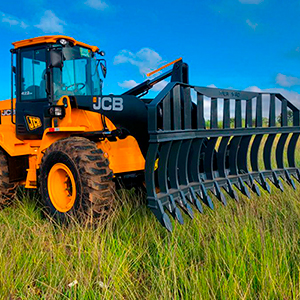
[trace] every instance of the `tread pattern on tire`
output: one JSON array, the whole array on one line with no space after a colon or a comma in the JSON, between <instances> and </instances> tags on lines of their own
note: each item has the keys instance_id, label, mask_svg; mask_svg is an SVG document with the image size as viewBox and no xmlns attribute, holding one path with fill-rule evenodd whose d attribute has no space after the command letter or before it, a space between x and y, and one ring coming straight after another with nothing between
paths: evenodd
<instances>
[{"instance_id":1,"label":"tread pattern on tire","mask_svg":"<svg viewBox=\"0 0 300 300\"><path fill-rule=\"evenodd\" d=\"M65 138L54 143L46 150L41 163L41 168L43 167L43 163L46 161L49 154L55 151L60 151L68 155L75 165L78 171L82 187L82 191L80 207L76 214L81 214L83 218L90 217L100 219L106 218L111 212L114 202L114 195L115 185L113 181L113 175L112 171L109 167L109 161L105 158L101 149L97 149L97 144L85 138L76 137ZM42 195L42 189L40 189L41 193Z\"/></svg>"},{"instance_id":2,"label":"tread pattern on tire","mask_svg":"<svg viewBox=\"0 0 300 300\"><path fill-rule=\"evenodd\" d=\"M8 161L6 156L3 150L1 148L0 151L0 207L5 206L11 203L13 197L15 196L17 184L9 182L9 176Z\"/></svg>"}]
</instances>

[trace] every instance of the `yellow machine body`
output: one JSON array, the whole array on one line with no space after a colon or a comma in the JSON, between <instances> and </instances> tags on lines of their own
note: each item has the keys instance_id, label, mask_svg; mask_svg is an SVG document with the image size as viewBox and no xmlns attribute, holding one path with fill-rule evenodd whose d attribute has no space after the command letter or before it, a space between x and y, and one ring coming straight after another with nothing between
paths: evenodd
<instances>
[{"instance_id":1,"label":"yellow machine body","mask_svg":"<svg viewBox=\"0 0 300 300\"><path fill-rule=\"evenodd\" d=\"M101 120L101 115L97 113L74 108L69 104L66 110L66 116L62 119L57 118L57 126L45 130L42 139L36 140L21 140L16 137L16 126L12 122L10 112L11 104L10 100L0 101L1 118L0 131L0 147L4 149L7 154L12 157L17 156L28 155L29 163L29 169L27 169L27 177L25 182L20 182L27 188L37 188L37 171L45 150L53 143L59 139L66 138L72 135L81 134L85 132L90 132L103 130L103 126ZM97 147L103 150L105 157L107 157L110 163L110 167L115 174L144 170L145 165L145 161L137 142L131 135L123 139L111 142L107 140L97 142ZM107 119L105 120L109 130L115 129L114 124ZM33 120L27 120L28 123Z\"/></svg>"}]
</instances>

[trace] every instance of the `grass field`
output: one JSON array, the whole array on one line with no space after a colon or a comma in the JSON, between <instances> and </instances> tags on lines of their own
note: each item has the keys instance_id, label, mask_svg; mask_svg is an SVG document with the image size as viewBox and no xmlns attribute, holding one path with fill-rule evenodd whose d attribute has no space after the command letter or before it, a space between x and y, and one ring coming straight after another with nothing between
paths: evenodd
<instances>
[{"instance_id":1,"label":"grass field","mask_svg":"<svg viewBox=\"0 0 300 300\"><path fill-rule=\"evenodd\" d=\"M60 227L42 216L41 207L37 204L40 200L37 194L20 190L13 206L0 210L0 299L245 299L300 299L300 183L295 191L286 185L283 194L273 186L271 195L264 192L260 198L252 194L252 199L248 199L240 195L240 202L236 203L232 199L228 199L228 204L225 208L213 197L216 210L212 211L205 207L205 214L195 213L194 221L186 217L184 226L175 223L173 234L169 233L160 225L147 207L144 200L132 191L119 193L118 207L111 219L106 224L93 229L74 223L67 227ZM299 163L300 151L296 155Z\"/></svg>"},{"instance_id":2,"label":"grass field","mask_svg":"<svg viewBox=\"0 0 300 300\"><path fill-rule=\"evenodd\" d=\"M215 200L216 208L213 212L207 208L202 216L198 212L192 221L187 218L184 226L176 225L172 235L161 227L147 208L136 201L136 195L128 193L121 196L122 203L112 219L105 226L94 229L84 228L75 223L67 228L61 228L41 217L41 211L33 194L21 193L14 206L0 211L0 299L7 299L295 299L300 298L299 282L300 252L300 185L297 193L287 187L282 194L274 189L271 195L265 194L260 198L246 199L242 197L238 204L229 199L228 207L223 207ZM76 280L77 284L68 286Z\"/></svg>"}]
</instances>

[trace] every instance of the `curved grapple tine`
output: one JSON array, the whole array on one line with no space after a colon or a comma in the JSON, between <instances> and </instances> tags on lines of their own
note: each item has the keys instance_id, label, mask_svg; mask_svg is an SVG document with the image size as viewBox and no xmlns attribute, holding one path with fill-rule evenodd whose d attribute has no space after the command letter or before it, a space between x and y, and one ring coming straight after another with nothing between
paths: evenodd
<instances>
[{"instance_id":1,"label":"curved grapple tine","mask_svg":"<svg viewBox=\"0 0 300 300\"><path fill-rule=\"evenodd\" d=\"M237 182L236 186L239 190L241 192L250 199L251 199L251 195L247 187L243 181L239 176L238 178L238 184Z\"/></svg>"},{"instance_id":2,"label":"curved grapple tine","mask_svg":"<svg viewBox=\"0 0 300 300\"><path fill-rule=\"evenodd\" d=\"M163 226L169 231L172 232L172 224L169 217L165 212L161 201L157 198L149 197L147 198L148 204L149 205L147 205L158 220L161 224Z\"/></svg>"},{"instance_id":3,"label":"curved grapple tine","mask_svg":"<svg viewBox=\"0 0 300 300\"><path fill-rule=\"evenodd\" d=\"M183 218L181 213L179 209L177 208L179 207L175 207L175 209L172 215L174 218L175 219L180 223L178 224L182 224L180 225L184 224Z\"/></svg>"},{"instance_id":4,"label":"curved grapple tine","mask_svg":"<svg viewBox=\"0 0 300 300\"><path fill-rule=\"evenodd\" d=\"M213 203L204 186L201 183L200 188L201 190L198 192L197 193L198 197L202 200L202 202L206 205L211 209L212 209L213 211L214 207Z\"/></svg>"},{"instance_id":5,"label":"curved grapple tine","mask_svg":"<svg viewBox=\"0 0 300 300\"><path fill-rule=\"evenodd\" d=\"M180 192L180 196L181 194L180 200L178 200L178 204L179 204L181 209L192 219L193 219L194 215L192 208L187 201L187 199L185 195L181 190Z\"/></svg>"},{"instance_id":6,"label":"curved grapple tine","mask_svg":"<svg viewBox=\"0 0 300 300\"><path fill-rule=\"evenodd\" d=\"M172 142L167 142L169 143L165 143L160 147L159 152L157 155L159 154L158 166L157 174L157 178L159 186L160 192L158 195L162 200L165 204L165 208L167 209L171 216L181 224L183 224L183 218L180 211L176 205L175 202L173 195L169 193L168 181L167 174L168 158L169 160L170 151L172 147Z\"/></svg>"},{"instance_id":7,"label":"curved grapple tine","mask_svg":"<svg viewBox=\"0 0 300 300\"><path fill-rule=\"evenodd\" d=\"M190 193L192 198L191 201L195 206L200 213L203 213L203 209L201 204L197 197L197 196L193 188L194 187L190 187Z\"/></svg>"},{"instance_id":8,"label":"curved grapple tine","mask_svg":"<svg viewBox=\"0 0 300 300\"><path fill-rule=\"evenodd\" d=\"M294 190L296 190L296 186L294 181L291 177L288 171L286 169L285 172L285 177L288 184L292 186Z\"/></svg>"},{"instance_id":9,"label":"curved grapple tine","mask_svg":"<svg viewBox=\"0 0 300 300\"><path fill-rule=\"evenodd\" d=\"M227 179L227 184L223 187L224 189L231 198L238 202L239 200L238 194L237 193L234 188L233 188L231 183L229 179Z\"/></svg>"},{"instance_id":10,"label":"curved grapple tine","mask_svg":"<svg viewBox=\"0 0 300 300\"><path fill-rule=\"evenodd\" d=\"M175 220L176 220L181 224L183 224L184 223L182 215L179 209L176 205L174 199L172 195L167 196L169 197L170 205L168 205L169 209L168 210L169 212Z\"/></svg>"},{"instance_id":11,"label":"curved grapple tine","mask_svg":"<svg viewBox=\"0 0 300 300\"><path fill-rule=\"evenodd\" d=\"M252 188L251 186L252 191L258 195L259 196L261 196L261 192L258 186L254 183L253 182Z\"/></svg>"},{"instance_id":12,"label":"curved grapple tine","mask_svg":"<svg viewBox=\"0 0 300 300\"><path fill-rule=\"evenodd\" d=\"M293 133L290 139L288 146L287 154L289 169L289 171L291 171L290 168L295 169L295 170L292 174L292 175L300 184L300 172L298 168L296 168L295 159L295 151L298 139L300 134L298 133ZM294 121L293 121L295 124L296 117L294 117ZM298 113L298 119L299 117L299 111Z\"/></svg>"},{"instance_id":13,"label":"curved grapple tine","mask_svg":"<svg viewBox=\"0 0 300 300\"><path fill-rule=\"evenodd\" d=\"M221 203L225 206L227 205L226 197L225 197L220 188L217 182L214 182L214 194Z\"/></svg>"},{"instance_id":14,"label":"curved grapple tine","mask_svg":"<svg viewBox=\"0 0 300 300\"><path fill-rule=\"evenodd\" d=\"M279 189L280 189L283 193L284 189L283 185L281 181L275 172L273 170L272 174L273 180L271 178L271 182Z\"/></svg>"},{"instance_id":15,"label":"curved grapple tine","mask_svg":"<svg viewBox=\"0 0 300 300\"><path fill-rule=\"evenodd\" d=\"M249 180L248 184L252 191L258 195L259 196L261 196L261 192L259 188L256 183L255 183L252 175L250 173L249 176Z\"/></svg>"}]
</instances>

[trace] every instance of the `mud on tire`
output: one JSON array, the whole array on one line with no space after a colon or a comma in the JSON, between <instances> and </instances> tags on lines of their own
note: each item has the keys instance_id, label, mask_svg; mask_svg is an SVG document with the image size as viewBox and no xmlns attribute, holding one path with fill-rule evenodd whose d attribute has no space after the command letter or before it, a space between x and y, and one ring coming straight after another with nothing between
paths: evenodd
<instances>
[{"instance_id":1,"label":"mud on tire","mask_svg":"<svg viewBox=\"0 0 300 300\"><path fill-rule=\"evenodd\" d=\"M48 214L59 221L65 221L74 217L81 221L93 222L93 221L106 218L111 213L114 202L114 192L115 186L112 180L113 176L112 172L109 167L109 162L103 155L102 150L97 148L96 144L84 138L78 137L73 137L60 140L54 143L47 149L41 162L39 179L40 185L40 192ZM71 208L67 211L59 210L51 199L49 192L49 186L53 188L53 183L49 182L48 177L50 170L56 165L64 165L72 174L75 187L71 188L76 196Z\"/></svg>"}]
</instances>

